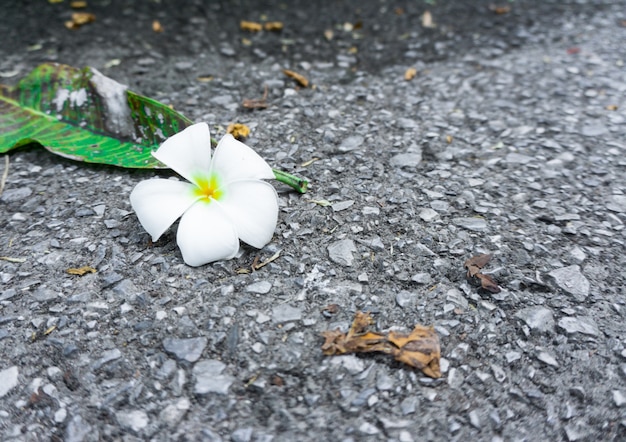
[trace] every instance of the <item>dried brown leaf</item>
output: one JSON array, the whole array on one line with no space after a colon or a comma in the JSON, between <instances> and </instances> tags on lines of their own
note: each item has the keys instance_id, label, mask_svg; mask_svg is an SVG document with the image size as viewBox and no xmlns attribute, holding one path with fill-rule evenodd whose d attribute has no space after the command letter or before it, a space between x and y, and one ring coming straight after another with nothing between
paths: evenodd
<instances>
[{"instance_id":1,"label":"dried brown leaf","mask_svg":"<svg viewBox=\"0 0 626 442\"><path fill-rule=\"evenodd\" d=\"M245 108L251 109L260 108L260 109L265 108L268 106L266 101L268 93L268 89L265 85L264 92L264 93L261 99L244 99L241 105Z\"/></svg>"},{"instance_id":2,"label":"dried brown leaf","mask_svg":"<svg viewBox=\"0 0 626 442\"><path fill-rule=\"evenodd\" d=\"M268 22L264 23L263 28L267 31L275 32L279 32L283 30L283 23L279 21L271 21L273 22Z\"/></svg>"},{"instance_id":3,"label":"dried brown leaf","mask_svg":"<svg viewBox=\"0 0 626 442\"><path fill-rule=\"evenodd\" d=\"M68 268L66 271L68 274L82 276L88 273L96 273L96 269L90 266L83 266L79 268Z\"/></svg>"},{"instance_id":4,"label":"dried brown leaf","mask_svg":"<svg viewBox=\"0 0 626 442\"><path fill-rule=\"evenodd\" d=\"M96 18L95 14L91 13L83 12L77 12L72 14L72 22L74 22L77 26L81 26L85 24L93 22Z\"/></svg>"},{"instance_id":5,"label":"dried brown leaf","mask_svg":"<svg viewBox=\"0 0 626 442\"><path fill-rule=\"evenodd\" d=\"M299 84L303 87L308 87L309 83L309 80L304 76L294 71L286 69L283 69L283 73L287 76L293 79Z\"/></svg>"},{"instance_id":6,"label":"dried brown leaf","mask_svg":"<svg viewBox=\"0 0 626 442\"><path fill-rule=\"evenodd\" d=\"M480 280L481 286L484 289L492 293L499 293L501 290L493 278L489 275L481 273L477 273L475 276Z\"/></svg>"},{"instance_id":7,"label":"dried brown leaf","mask_svg":"<svg viewBox=\"0 0 626 442\"><path fill-rule=\"evenodd\" d=\"M411 333L407 334L391 331L386 335L382 333L367 331L368 327L374 322L368 313L357 312L350 329L346 335L339 330L322 332L322 336L326 339L321 349L325 355L332 355L365 352L381 352L392 356L398 361L423 371L425 375L435 378L441 377L440 366L440 348L438 336L432 327L417 325Z\"/></svg>"},{"instance_id":8,"label":"dried brown leaf","mask_svg":"<svg viewBox=\"0 0 626 442\"><path fill-rule=\"evenodd\" d=\"M483 254L474 256L466 260L463 266L468 269L468 276L472 277L476 275L490 260L492 256L491 254Z\"/></svg>"},{"instance_id":9,"label":"dried brown leaf","mask_svg":"<svg viewBox=\"0 0 626 442\"><path fill-rule=\"evenodd\" d=\"M249 127L244 124L238 123L231 123L227 128L227 133L231 134L236 139L240 140L246 137L251 133Z\"/></svg>"},{"instance_id":10,"label":"dried brown leaf","mask_svg":"<svg viewBox=\"0 0 626 442\"><path fill-rule=\"evenodd\" d=\"M511 6L509 5L505 5L489 4L489 9L493 12L498 15L502 15L507 14L511 11Z\"/></svg>"},{"instance_id":11,"label":"dried brown leaf","mask_svg":"<svg viewBox=\"0 0 626 442\"><path fill-rule=\"evenodd\" d=\"M70 7L74 9L80 9L85 8L87 7L87 3L86 1L78 0L76 1L74 1L70 2Z\"/></svg>"},{"instance_id":12,"label":"dried brown leaf","mask_svg":"<svg viewBox=\"0 0 626 442\"><path fill-rule=\"evenodd\" d=\"M257 22L243 20L241 21L240 22L240 29L246 31L254 32L258 32L262 30L263 28L262 24Z\"/></svg>"},{"instance_id":13,"label":"dried brown leaf","mask_svg":"<svg viewBox=\"0 0 626 442\"><path fill-rule=\"evenodd\" d=\"M407 81L409 81L413 79L417 74L417 69L413 67L410 67L405 71L404 78Z\"/></svg>"},{"instance_id":14,"label":"dried brown leaf","mask_svg":"<svg viewBox=\"0 0 626 442\"><path fill-rule=\"evenodd\" d=\"M152 28L153 32L158 33L159 33L163 32L163 28L161 24L158 20L154 20L152 23Z\"/></svg>"}]
</instances>

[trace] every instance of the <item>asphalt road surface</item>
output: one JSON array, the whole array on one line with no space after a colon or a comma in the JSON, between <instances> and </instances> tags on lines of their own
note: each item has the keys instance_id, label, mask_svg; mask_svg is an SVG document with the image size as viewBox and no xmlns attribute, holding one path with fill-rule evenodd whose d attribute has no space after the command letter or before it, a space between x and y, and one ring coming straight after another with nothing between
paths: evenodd
<instances>
[{"instance_id":1,"label":"asphalt road surface","mask_svg":"<svg viewBox=\"0 0 626 442\"><path fill-rule=\"evenodd\" d=\"M95 68L133 90L171 105L195 121L206 121L218 138L230 123L245 123L252 131L246 142L275 167L306 177L312 185L305 196L275 182L281 200L275 238L261 251L245 246L235 259L194 268L185 265L176 244L176 225L153 245L131 209L128 196L138 182L167 172L129 170L70 161L33 146L10 152L0 163L7 176L0 202L0 439L10 441L60 440L351 441L575 441L626 440L626 263L624 243L626 239L626 3L622 1L334 1L314 2L88 1L86 9L74 10L68 2L31 1L5 3L0 16L0 82L13 85L39 63L50 61ZM383 354L322 355L322 331L347 330L357 310L371 312L375 331L410 330L417 324L433 325L441 344L441 378L434 379ZM497 293L482 289L466 277L465 260L487 252L493 256L482 270L502 289ZM282 31L240 29L240 20L283 23ZM64 26L76 11L93 13L96 20L71 30ZM294 70L310 80L307 88L284 75L283 69ZM83 265L97 270L80 277L66 271ZM248 109L243 100L262 100L267 107ZM279 253L275 260L253 272L250 267Z\"/></svg>"}]
</instances>

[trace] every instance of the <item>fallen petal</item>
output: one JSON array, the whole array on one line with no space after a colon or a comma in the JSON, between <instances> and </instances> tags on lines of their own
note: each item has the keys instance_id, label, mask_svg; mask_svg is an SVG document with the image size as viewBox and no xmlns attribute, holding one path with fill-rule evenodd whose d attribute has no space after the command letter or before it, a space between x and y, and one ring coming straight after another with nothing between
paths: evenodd
<instances>
[{"instance_id":1,"label":"fallen petal","mask_svg":"<svg viewBox=\"0 0 626 442\"><path fill-rule=\"evenodd\" d=\"M211 171L217 173L222 179L224 183L240 180L259 179L274 179L275 177L271 167L259 155L246 145L234 139L232 135L226 134L219 142L214 154Z\"/></svg>"},{"instance_id":2,"label":"fallen petal","mask_svg":"<svg viewBox=\"0 0 626 442\"><path fill-rule=\"evenodd\" d=\"M210 167L211 161L211 144L209 126L205 123L197 123L172 136L162 143L158 150L153 152L153 156L170 168L188 180L194 183L194 177L200 176L205 176Z\"/></svg>"},{"instance_id":3,"label":"fallen petal","mask_svg":"<svg viewBox=\"0 0 626 442\"><path fill-rule=\"evenodd\" d=\"M234 258L239 249L239 242L235 228L224 210L214 201L207 203L199 201L188 209L182 217L178 227L177 241L185 263L191 266L200 266L215 261Z\"/></svg>"},{"instance_id":4,"label":"fallen petal","mask_svg":"<svg viewBox=\"0 0 626 442\"><path fill-rule=\"evenodd\" d=\"M157 241L162 234L193 204L196 198L192 194L193 185L186 182L162 179L151 179L139 183L132 191L130 197L131 204L142 226L151 236L153 241Z\"/></svg>"},{"instance_id":5,"label":"fallen petal","mask_svg":"<svg viewBox=\"0 0 626 442\"><path fill-rule=\"evenodd\" d=\"M235 227L240 239L251 246L258 248L264 247L272 238L276 227L278 215L278 198L275 189L268 183L258 180L244 180L230 183L219 203L227 213Z\"/></svg>"}]
</instances>

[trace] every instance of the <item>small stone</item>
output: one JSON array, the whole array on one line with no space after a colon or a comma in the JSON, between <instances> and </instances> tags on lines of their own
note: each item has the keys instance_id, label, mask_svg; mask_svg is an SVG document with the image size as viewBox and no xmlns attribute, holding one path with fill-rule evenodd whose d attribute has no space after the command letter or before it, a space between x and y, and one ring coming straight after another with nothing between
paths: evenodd
<instances>
[{"instance_id":1,"label":"small stone","mask_svg":"<svg viewBox=\"0 0 626 442\"><path fill-rule=\"evenodd\" d=\"M26 199L32 195L32 190L28 187L22 187L20 188L8 188L4 190L0 198L3 202L7 203L20 201Z\"/></svg>"},{"instance_id":2,"label":"small stone","mask_svg":"<svg viewBox=\"0 0 626 442\"><path fill-rule=\"evenodd\" d=\"M396 302L401 308L405 308L414 304L418 294L404 290L399 292L396 295Z\"/></svg>"},{"instance_id":3,"label":"small stone","mask_svg":"<svg viewBox=\"0 0 626 442\"><path fill-rule=\"evenodd\" d=\"M573 296L576 301L581 302L585 300L589 294L590 288L590 284L586 277L582 274L578 265L573 265L551 271L548 275L560 289L572 296Z\"/></svg>"},{"instance_id":4,"label":"small stone","mask_svg":"<svg viewBox=\"0 0 626 442\"><path fill-rule=\"evenodd\" d=\"M232 442L250 442L252 439L253 432L253 428L247 427L249 428L241 428L237 429L231 434L231 438Z\"/></svg>"},{"instance_id":5,"label":"small stone","mask_svg":"<svg viewBox=\"0 0 626 442\"><path fill-rule=\"evenodd\" d=\"M164 349L169 353L173 354L178 360L184 360L192 363L197 361L201 356L208 342L207 337L197 337L195 338L182 339L174 338L164 338L163 343Z\"/></svg>"},{"instance_id":6,"label":"small stone","mask_svg":"<svg viewBox=\"0 0 626 442\"><path fill-rule=\"evenodd\" d=\"M407 396L400 404L400 408L402 412L403 415L406 415L415 413L419 405L419 399L415 396Z\"/></svg>"},{"instance_id":7,"label":"small stone","mask_svg":"<svg viewBox=\"0 0 626 442\"><path fill-rule=\"evenodd\" d=\"M412 281L418 284L429 284L432 279L429 273L415 273L411 278Z\"/></svg>"},{"instance_id":8,"label":"small stone","mask_svg":"<svg viewBox=\"0 0 626 442\"><path fill-rule=\"evenodd\" d=\"M119 424L122 428L129 429L135 432L139 432L148 425L149 421L148 415L142 410L135 410L129 411L125 410L121 410L116 413L116 417Z\"/></svg>"},{"instance_id":9,"label":"small stone","mask_svg":"<svg viewBox=\"0 0 626 442\"><path fill-rule=\"evenodd\" d=\"M588 124L584 125L581 131L581 135L588 137L597 137L608 133L608 129L602 123L598 122Z\"/></svg>"},{"instance_id":10,"label":"small stone","mask_svg":"<svg viewBox=\"0 0 626 442\"><path fill-rule=\"evenodd\" d=\"M613 390L612 393L613 400L615 404L618 408L624 407L626 404L626 398L622 392L618 390Z\"/></svg>"},{"instance_id":11,"label":"small stone","mask_svg":"<svg viewBox=\"0 0 626 442\"><path fill-rule=\"evenodd\" d=\"M448 377L447 379L448 385L452 388L456 389L460 388L464 381L465 380L463 374L456 368L451 368L448 373Z\"/></svg>"},{"instance_id":12,"label":"small stone","mask_svg":"<svg viewBox=\"0 0 626 442\"><path fill-rule=\"evenodd\" d=\"M194 365L193 370L193 374L196 380L194 388L194 393L199 394L204 394L213 393L226 395L235 378L229 375L222 373L226 366L222 362L215 360L203 360Z\"/></svg>"},{"instance_id":13,"label":"small stone","mask_svg":"<svg viewBox=\"0 0 626 442\"><path fill-rule=\"evenodd\" d=\"M559 320L557 324L559 328L566 332L568 334L575 334L579 333L591 336L599 336L600 332L595 322L591 317L585 316L575 316L573 317L564 317Z\"/></svg>"},{"instance_id":14,"label":"small stone","mask_svg":"<svg viewBox=\"0 0 626 442\"><path fill-rule=\"evenodd\" d=\"M529 156L513 152L506 155L505 161L510 164L526 164L530 162L533 158Z\"/></svg>"},{"instance_id":15,"label":"small stone","mask_svg":"<svg viewBox=\"0 0 626 442\"><path fill-rule=\"evenodd\" d=\"M272 284L268 281L259 281L254 283L247 286L245 290L245 291L249 293L262 294L267 294L271 290Z\"/></svg>"},{"instance_id":16,"label":"small stone","mask_svg":"<svg viewBox=\"0 0 626 442\"><path fill-rule=\"evenodd\" d=\"M480 417L477 410L473 410L469 412L470 424L475 428L479 430L481 429L481 424Z\"/></svg>"},{"instance_id":17,"label":"small stone","mask_svg":"<svg viewBox=\"0 0 626 442\"><path fill-rule=\"evenodd\" d=\"M455 224L468 230L481 232L488 230L488 224L484 218L468 217L461 218L456 218L452 220Z\"/></svg>"},{"instance_id":18,"label":"small stone","mask_svg":"<svg viewBox=\"0 0 626 442\"><path fill-rule=\"evenodd\" d=\"M354 259L353 252L357 251L356 247L353 241L349 239L345 239L343 240L337 241L332 244L328 246L328 250L330 259L337 264L344 266L352 266Z\"/></svg>"},{"instance_id":19,"label":"small stone","mask_svg":"<svg viewBox=\"0 0 626 442\"><path fill-rule=\"evenodd\" d=\"M533 307L528 307L521 310L516 313L515 316L525 322L530 329L541 333L554 333L555 327L555 322L552 311L546 307L538 306Z\"/></svg>"},{"instance_id":20,"label":"small stone","mask_svg":"<svg viewBox=\"0 0 626 442\"><path fill-rule=\"evenodd\" d=\"M353 375L360 373L365 369L365 365L362 359L359 358L354 355L342 355L331 358L331 364L336 365L342 365L347 371Z\"/></svg>"},{"instance_id":21,"label":"small stone","mask_svg":"<svg viewBox=\"0 0 626 442\"><path fill-rule=\"evenodd\" d=\"M17 366L13 366L0 371L0 398L4 397L7 393L18 385L18 381L19 371Z\"/></svg>"},{"instance_id":22,"label":"small stone","mask_svg":"<svg viewBox=\"0 0 626 442\"><path fill-rule=\"evenodd\" d=\"M537 359L542 362L553 367L558 368L559 364L553 356L546 352L541 352L537 355Z\"/></svg>"},{"instance_id":23,"label":"small stone","mask_svg":"<svg viewBox=\"0 0 626 442\"><path fill-rule=\"evenodd\" d=\"M421 151L419 152L411 152L398 154L393 156L390 161L391 166L398 167L415 168L421 163L422 159L422 155Z\"/></svg>"},{"instance_id":24,"label":"small stone","mask_svg":"<svg viewBox=\"0 0 626 442\"><path fill-rule=\"evenodd\" d=\"M626 195L611 195L606 205L607 209L619 213L626 213Z\"/></svg>"},{"instance_id":25,"label":"small stone","mask_svg":"<svg viewBox=\"0 0 626 442\"><path fill-rule=\"evenodd\" d=\"M339 152L349 152L360 148L364 141L364 137L360 135L353 135L343 140L339 147Z\"/></svg>"},{"instance_id":26,"label":"small stone","mask_svg":"<svg viewBox=\"0 0 626 442\"><path fill-rule=\"evenodd\" d=\"M374 425L368 422L363 422L359 427L359 432L366 435L375 435L380 433L380 430Z\"/></svg>"},{"instance_id":27,"label":"small stone","mask_svg":"<svg viewBox=\"0 0 626 442\"><path fill-rule=\"evenodd\" d=\"M67 416L67 409L65 408L59 408L54 414L54 419L56 423L63 423L65 420Z\"/></svg>"},{"instance_id":28,"label":"small stone","mask_svg":"<svg viewBox=\"0 0 626 442\"><path fill-rule=\"evenodd\" d=\"M389 376L383 373L379 373L376 380L376 388L380 391L385 391L393 389L394 384L393 379Z\"/></svg>"},{"instance_id":29,"label":"small stone","mask_svg":"<svg viewBox=\"0 0 626 442\"><path fill-rule=\"evenodd\" d=\"M93 430L91 426L79 415L75 415L69 422L66 427L64 441L67 442L82 442L88 440L88 436L93 434ZM96 434L95 436L95 439L98 439Z\"/></svg>"},{"instance_id":30,"label":"small stone","mask_svg":"<svg viewBox=\"0 0 626 442\"><path fill-rule=\"evenodd\" d=\"M332 208L334 212L338 212L346 209L352 206L355 202L354 200L350 200L346 201L343 201L332 204Z\"/></svg>"},{"instance_id":31,"label":"small stone","mask_svg":"<svg viewBox=\"0 0 626 442\"><path fill-rule=\"evenodd\" d=\"M429 222L435 219L439 216L438 212L437 212L431 208L424 208L420 210L419 216L423 221L428 222Z\"/></svg>"},{"instance_id":32,"label":"small stone","mask_svg":"<svg viewBox=\"0 0 626 442\"><path fill-rule=\"evenodd\" d=\"M569 250L569 254L571 258L572 261L577 264L582 264L586 258L586 254L584 252L580 247L576 246L573 247L573 248Z\"/></svg>"},{"instance_id":33,"label":"small stone","mask_svg":"<svg viewBox=\"0 0 626 442\"><path fill-rule=\"evenodd\" d=\"M103 366L110 362L114 361L122 357L122 352L116 348L114 349L103 352L101 356L92 366L93 370L99 370Z\"/></svg>"},{"instance_id":34,"label":"small stone","mask_svg":"<svg viewBox=\"0 0 626 442\"><path fill-rule=\"evenodd\" d=\"M463 310L467 310L469 306L469 303L460 290L454 288L446 291L446 301L450 302L463 309Z\"/></svg>"},{"instance_id":35,"label":"small stone","mask_svg":"<svg viewBox=\"0 0 626 442\"><path fill-rule=\"evenodd\" d=\"M302 316L302 310L287 304L281 304L276 306L272 310L272 320L276 323L283 323L293 321L297 321L301 320Z\"/></svg>"},{"instance_id":36,"label":"small stone","mask_svg":"<svg viewBox=\"0 0 626 442\"><path fill-rule=\"evenodd\" d=\"M174 427L180 422L191 406L189 399L185 398L181 398L175 404L170 404L163 409L159 414L159 421L164 422L170 427Z\"/></svg>"}]
</instances>

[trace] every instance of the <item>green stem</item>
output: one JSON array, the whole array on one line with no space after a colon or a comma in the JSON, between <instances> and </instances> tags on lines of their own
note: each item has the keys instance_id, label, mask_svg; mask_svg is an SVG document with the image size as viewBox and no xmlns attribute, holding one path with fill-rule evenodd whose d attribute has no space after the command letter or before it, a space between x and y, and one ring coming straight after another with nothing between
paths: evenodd
<instances>
[{"instance_id":1,"label":"green stem","mask_svg":"<svg viewBox=\"0 0 626 442\"><path fill-rule=\"evenodd\" d=\"M295 176L280 170L274 169L273 170L276 180L287 185L291 187L298 192L302 194L306 193L308 188L308 181L304 179Z\"/></svg>"}]
</instances>

